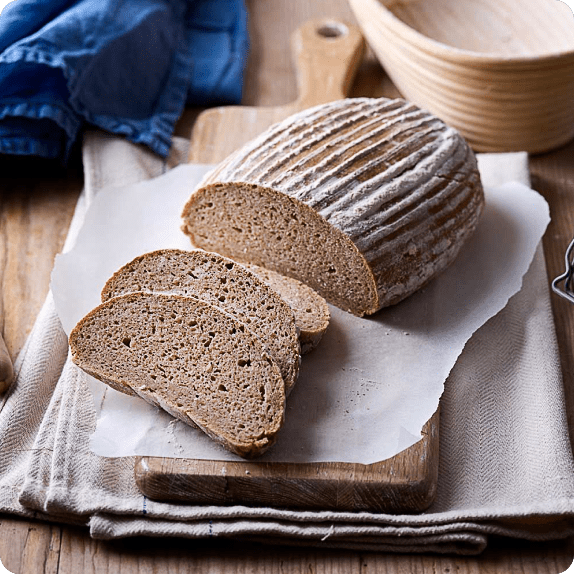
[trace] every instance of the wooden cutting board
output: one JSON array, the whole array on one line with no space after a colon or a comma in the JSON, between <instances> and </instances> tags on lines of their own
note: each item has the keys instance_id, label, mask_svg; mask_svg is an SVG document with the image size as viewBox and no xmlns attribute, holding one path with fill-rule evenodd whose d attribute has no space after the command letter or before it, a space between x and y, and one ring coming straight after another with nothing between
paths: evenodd
<instances>
[{"instance_id":1,"label":"wooden cutting board","mask_svg":"<svg viewBox=\"0 0 574 574\"><path fill-rule=\"evenodd\" d=\"M238 504L320 510L399 512L409 513L424 511L433 501L436 489L438 469L438 425L439 415L438 410L423 430L423 439L413 446L390 459L369 465L330 462L298 464L289 463L233 462L146 457L137 458L135 468L136 482L142 493L151 499L202 504L227 505ZM298 78L299 96L295 102L279 107L258 107L230 106L211 109L199 115L193 128L189 160L198 163L216 163L274 123L308 107L342 98L348 94L357 68L363 56L365 45L361 34L357 28L341 22L323 20L308 22L296 31L291 40Z\"/></svg>"}]
</instances>

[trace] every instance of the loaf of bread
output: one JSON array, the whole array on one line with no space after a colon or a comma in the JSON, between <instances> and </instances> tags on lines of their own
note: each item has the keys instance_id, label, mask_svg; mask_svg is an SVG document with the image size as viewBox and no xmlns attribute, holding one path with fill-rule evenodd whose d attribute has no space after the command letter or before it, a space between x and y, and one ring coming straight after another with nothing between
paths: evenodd
<instances>
[{"instance_id":1,"label":"loaf of bread","mask_svg":"<svg viewBox=\"0 0 574 574\"><path fill-rule=\"evenodd\" d=\"M135 291L154 292L165 292L194 297L216 306L236 317L261 339L281 371L288 396L298 377L300 361L300 347L293 311L279 295L242 266L217 254L198 250L190 251L165 249L147 253L137 257L117 271L107 282L102 291L102 302L117 296Z\"/></svg>"},{"instance_id":2,"label":"loaf of bread","mask_svg":"<svg viewBox=\"0 0 574 574\"><path fill-rule=\"evenodd\" d=\"M216 307L193 298L175 295L144 293L139 292L114 298L96 308L80 321L70 334L70 345L73 362L86 372L121 392L139 396L185 422L198 427L230 451L246 458L258 456L273 444L284 419L285 399L283 379L279 370L262 343L243 323Z\"/></svg>"},{"instance_id":3,"label":"loaf of bread","mask_svg":"<svg viewBox=\"0 0 574 574\"><path fill-rule=\"evenodd\" d=\"M307 285L295 279L280 274L274 271L253 264L245 263L242 265L254 274L280 295L283 300L290 306L294 313L296 324L299 330L299 339L302 355L306 354L317 347L328 327L330 319L330 311L325 299Z\"/></svg>"},{"instance_id":4,"label":"loaf of bread","mask_svg":"<svg viewBox=\"0 0 574 574\"><path fill-rule=\"evenodd\" d=\"M462 137L436 117L403 100L358 98L332 102L303 111L277 124L227 158L207 176L183 208L183 229L195 246L241 261L256 264L304 282L333 304L360 317L401 301L430 280L453 261L475 229L484 205L484 195L474 154Z\"/></svg>"}]
</instances>

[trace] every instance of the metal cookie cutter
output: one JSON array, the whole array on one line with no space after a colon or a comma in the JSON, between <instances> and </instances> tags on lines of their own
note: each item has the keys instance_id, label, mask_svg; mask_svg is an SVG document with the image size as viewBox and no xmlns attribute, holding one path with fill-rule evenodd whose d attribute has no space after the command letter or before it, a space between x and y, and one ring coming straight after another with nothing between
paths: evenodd
<instances>
[{"instance_id":1,"label":"metal cookie cutter","mask_svg":"<svg viewBox=\"0 0 574 574\"><path fill-rule=\"evenodd\" d=\"M565 264L566 272L552 280L552 290L557 294L571 302L574 303L574 263L573 259L574 245L574 241L573 239L566 251L565 258ZM563 283L562 287L559 286Z\"/></svg>"}]
</instances>

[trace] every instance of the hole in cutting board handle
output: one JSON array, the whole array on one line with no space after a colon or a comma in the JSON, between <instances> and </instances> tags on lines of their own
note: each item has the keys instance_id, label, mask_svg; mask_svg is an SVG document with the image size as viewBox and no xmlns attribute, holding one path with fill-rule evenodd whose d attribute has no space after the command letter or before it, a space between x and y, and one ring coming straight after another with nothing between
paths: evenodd
<instances>
[{"instance_id":1,"label":"hole in cutting board handle","mask_svg":"<svg viewBox=\"0 0 574 574\"><path fill-rule=\"evenodd\" d=\"M348 34L349 30L344 24L336 22L328 22L320 25L317 29L317 34L327 39L334 39Z\"/></svg>"}]
</instances>

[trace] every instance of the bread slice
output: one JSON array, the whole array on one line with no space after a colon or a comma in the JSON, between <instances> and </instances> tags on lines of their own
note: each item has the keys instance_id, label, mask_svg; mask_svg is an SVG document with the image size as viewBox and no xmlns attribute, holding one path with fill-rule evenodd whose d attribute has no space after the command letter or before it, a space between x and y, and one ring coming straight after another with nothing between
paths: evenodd
<instances>
[{"instance_id":1,"label":"bread slice","mask_svg":"<svg viewBox=\"0 0 574 574\"><path fill-rule=\"evenodd\" d=\"M376 312L379 308L397 303L428 282L455 259L462 245L472 235L483 209L484 195L474 154L462 137L439 119L403 100L356 98L324 104L299 113L275 125L223 161L203 181L184 206L182 228L195 246L244 262L257 264L304 282L333 304L359 316Z\"/></svg>"},{"instance_id":2,"label":"bread slice","mask_svg":"<svg viewBox=\"0 0 574 574\"><path fill-rule=\"evenodd\" d=\"M258 456L273 444L284 419L285 399L283 379L279 370L260 340L235 318L213 306L193 298L165 294L133 293L112 299L96 308L80 321L69 336L73 362L86 372L121 392L139 396L185 422L198 427L230 451L246 458Z\"/></svg>"},{"instance_id":3,"label":"bread slice","mask_svg":"<svg viewBox=\"0 0 574 574\"><path fill-rule=\"evenodd\" d=\"M144 254L136 258L117 271L108 281L101 292L102 301L127 293L136 291L155 292L168 292L197 298L216 306L236 317L261 339L281 371L285 383L286 393L290 393L298 377L300 361L300 348L294 313L281 297L255 276L240 265L215 253L208 253L204 251L187 251L172 249L164 249Z\"/></svg>"},{"instance_id":4,"label":"bread slice","mask_svg":"<svg viewBox=\"0 0 574 574\"><path fill-rule=\"evenodd\" d=\"M299 339L302 356L317 347L328 327L330 319L330 311L325 299L308 286L297 280L253 264L245 263L245 268L253 273L280 295L294 312L296 324L299 330Z\"/></svg>"}]
</instances>

